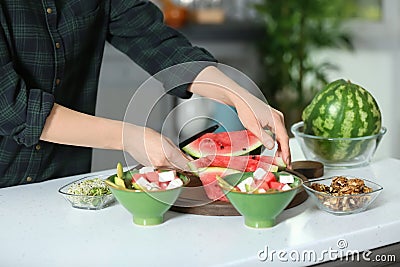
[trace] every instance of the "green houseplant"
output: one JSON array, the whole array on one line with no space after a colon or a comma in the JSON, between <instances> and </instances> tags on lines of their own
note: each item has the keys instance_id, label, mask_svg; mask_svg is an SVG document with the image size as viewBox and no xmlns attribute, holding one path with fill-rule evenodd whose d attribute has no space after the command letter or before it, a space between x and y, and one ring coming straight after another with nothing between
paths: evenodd
<instances>
[{"instance_id":1,"label":"green houseplant","mask_svg":"<svg viewBox=\"0 0 400 267\"><path fill-rule=\"evenodd\" d=\"M283 1L261 0L254 7L265 29L265 34L258 44L261 62L263 69L263 80L260 84L260 88L271 106L279 109L284 113L287 129L293 123L301 120L301 112L321 87L327 83L327 72L337 68L329 62L318 62L315 57L317 50L332 48L338 48L353 49L351 35L343 29L343 23L348 16L348 8L349 2L345 0L332 1L328 0L287 0Z\"/></svg>"}]
</instances>

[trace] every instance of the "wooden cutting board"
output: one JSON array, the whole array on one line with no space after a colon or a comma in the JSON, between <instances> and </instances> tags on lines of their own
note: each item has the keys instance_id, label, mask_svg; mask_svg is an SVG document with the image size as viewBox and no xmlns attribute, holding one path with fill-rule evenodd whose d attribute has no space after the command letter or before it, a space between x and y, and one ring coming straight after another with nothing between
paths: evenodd
<instances>
[{"instance_id":1,"label":"wooden cutting board","mask_svg":"<svg viewBox=\"0 0 400 267\"><path fill-rule=\"evenodd\" d=\"M176 202L171 208L172 211L201 215L212 216L241 216L230 203L222 201L211 201L207 196L203 189L202 184L199 178L195 176L190 177L190 183L185 187ZM299 162L293 162L292 165L293 170L286 170L299 177L304 181L310 179L317 178L323 175L323 166L320 162L304 161ZM301 188L289 205L285 208L288 209L294 207L304 202L309 197L303 188Z\"/></svg>"}]
</instances>

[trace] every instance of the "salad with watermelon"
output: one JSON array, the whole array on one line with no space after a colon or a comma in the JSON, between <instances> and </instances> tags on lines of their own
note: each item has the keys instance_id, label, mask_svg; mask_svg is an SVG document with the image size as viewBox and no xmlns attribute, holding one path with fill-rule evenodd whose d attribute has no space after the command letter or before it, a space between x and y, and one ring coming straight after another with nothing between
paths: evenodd
<instances>
[{"instance_id":1,"label":"salad with watermelon","mask_svg":"<svg viewBox=\"0 0 400 267\"><path fill-rule=\"evenodd\" d=\"M248 192L258 193L273 192L281 190L287 190L292 187L294 182L287 182L284 176L283 181L278 180L282 171L286 169L286 165L282 158L278 157L263 155L250 155L248 154L263 145L249 130L240 130L242 131L211 133L205 134L183 148L184 151L196 159L189 163L189 167L199 178L204 186L204 190L208 198L214 201L218 200L221 201L229 202L217 181L228 175L236 173L254 173L255 177L246 181L247 185L243 184L236 188L241 191L247 188Z\"/></svg>"},{"instance_id":2,"label":"salad with watermelon","mask_svg":"<svg viewBox=\"0 0 400 267\"><path fill-rule=\"evenodd\" d=\"M217 180L220 186L225 189L235 192L239 192L251 194L273 193L291 190L291 189L296 188L300 185L300 178L289 173L285 172L278 172L276 173L268 172L261 168L258 168L255 172L251 173L246 173L241 181L237 185L233 186L229 184L222 178L217 176Z\"/></svg>"},{"instance_id":3,"label":"salad with watermelon","mask_svg":"<svg viewBox=\"0 0 400 267\"><path fill-rule=\"evenodd\" d=\"M184 183L175 170L157 170L152 167L147 166L142 168L129 171L124 173L123 171L122 164L118 162L117 167L117 173L113 182L115 186L121 189L126 189L142 191L157 191L168 190L177 188L182 187Z\"/></svg>"}]
</instances>

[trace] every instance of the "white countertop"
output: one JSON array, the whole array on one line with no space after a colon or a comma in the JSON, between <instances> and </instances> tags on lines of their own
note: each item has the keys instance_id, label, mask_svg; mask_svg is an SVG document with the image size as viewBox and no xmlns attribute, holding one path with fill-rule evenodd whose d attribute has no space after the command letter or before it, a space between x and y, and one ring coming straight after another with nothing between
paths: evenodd
<instances>
[{"instance_id":1,"label":"white countertop","mask_svg":"<svg viewBox=\"0 0 400 267\"><path fill-rule=\"evenodd\" d=\"M286 257L283 253L281 258L287 259L294 265L305 266L316 262L291 262L288 254L296 250L299 254L312 250L319 256L325 250L335 250L343 253L348 250L367 250L395 243L400 241L400 231L399 178L396 170L400 169L400 161L395 159L384 159L363 168L343 170L325 170L325 177L339 174L358 176L377 182L385 188L368 210L358 214L343 216L331 215L320 210L308 200L296 207L285 211L278 217L276 226L268 229L257 230L246 227L241 216L214 217L167 212L165 224L157 226L135 226L130 215L119 203L97 212L72 208L57 191L61 186L82 176L69 177L41 183L0 189L0 266L83 266L87 264L94 266L260 266L271 263L270 259L264 262L259 260L257 254L267 246L269 251L287 251ZM348 245L346 249L340 250L337 245L338 241L343 239ZM275 254L273 265L278 265L282 263ZM325 254L324 260L329 260L329 255ZM113 172L107 171L98 174Z\"/></svg>"}]
</instances>

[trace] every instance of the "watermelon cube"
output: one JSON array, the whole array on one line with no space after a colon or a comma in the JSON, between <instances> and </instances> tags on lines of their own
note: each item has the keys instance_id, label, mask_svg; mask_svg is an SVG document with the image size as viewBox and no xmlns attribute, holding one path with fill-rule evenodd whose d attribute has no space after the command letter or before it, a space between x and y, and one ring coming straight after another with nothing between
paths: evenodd
<instances>
[{"instance_id":1,"label":"watermelon cube","mask_svg":"<svg viewBox=\"0 0 400 267\"><path fill-rule=\"evenodd\" d=\"M267 182L269 184L271 182L277 182L276 176L271 172L268 172L266 176L263 179L263 181Z\"/></svg>"},{"instance_id":2,"label":"watermelon cube","mask_svg":"<svg viewBox=\"0 0 400 267\"><path fill-rule=\"evenodd\" d=\"M270 189L270 188L267 181L259 180L255 180L255 187L259 189L259 190L261 189L266 190Z\"/></svg>"},{"instance_id":3,"label":"watermelon cube","mask_svg":"<svg viewBox=\"0 0 400 267\"><path fill-rule=\"evenodd\" d=\"M159 176L158 172L154 172L155 171L151 172L148 172L144 174L148 181L156 183L160 182L159 181Z\"/></svg>"},{"instance_id":4,"label":"watermelon cube","mask_svg":"<svg viewBox=\"0 0 400 267\"><path fill-rule=\"evenodd\" d=\"M283 190L281 189L286 185L284 184L279 182L273 181L272 180L269 184L270 188L279 190Z\"/></svg>"}]
</instances>

